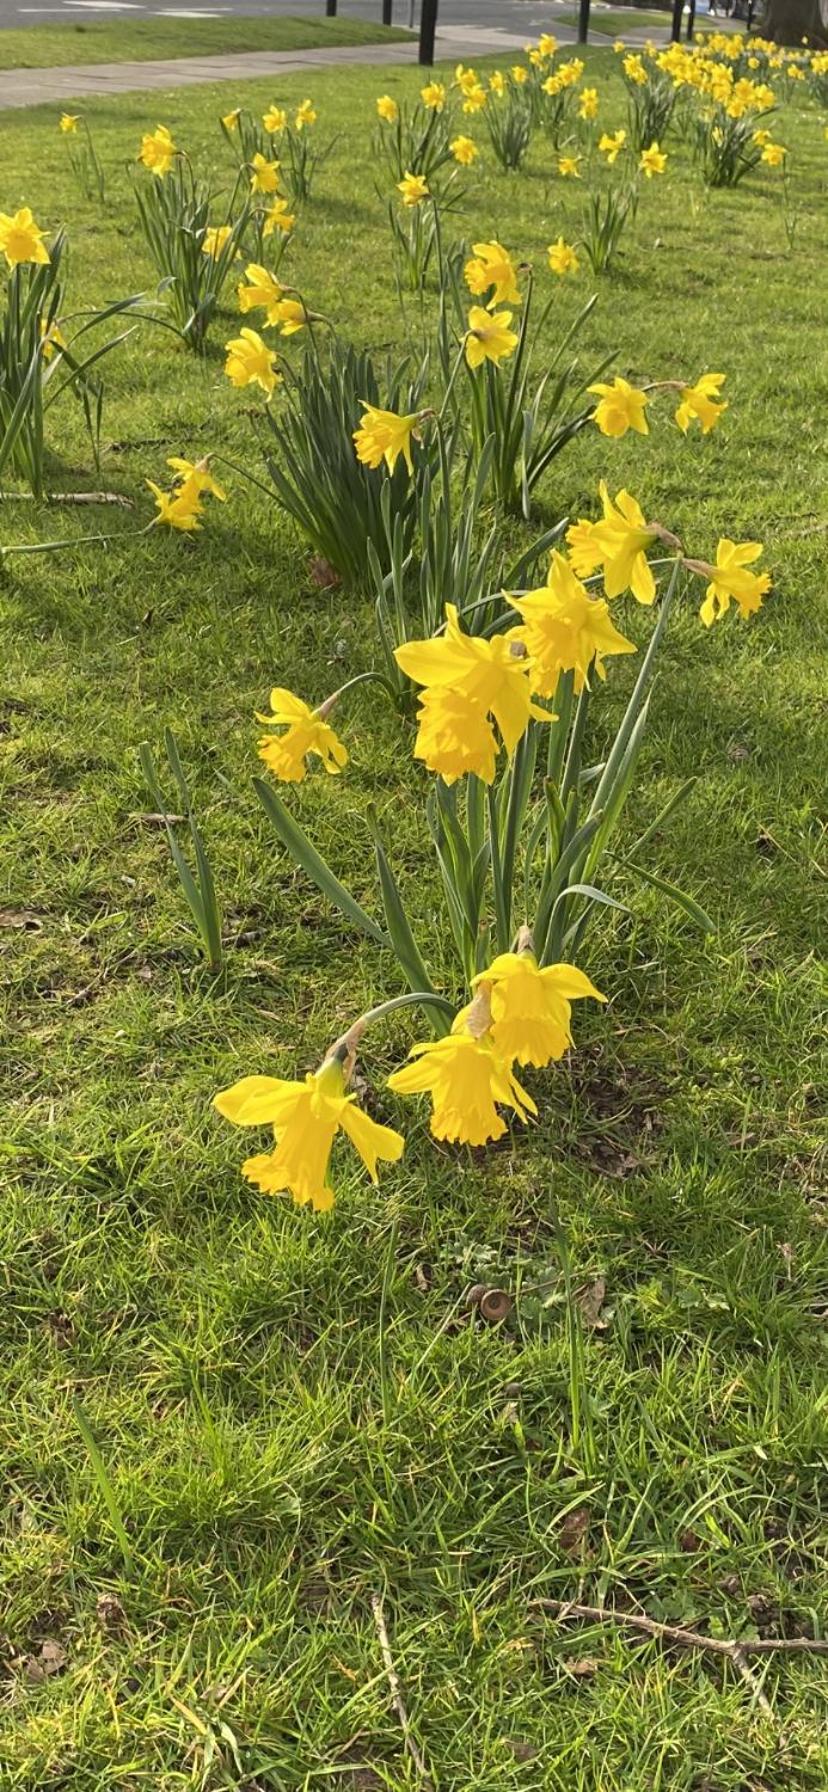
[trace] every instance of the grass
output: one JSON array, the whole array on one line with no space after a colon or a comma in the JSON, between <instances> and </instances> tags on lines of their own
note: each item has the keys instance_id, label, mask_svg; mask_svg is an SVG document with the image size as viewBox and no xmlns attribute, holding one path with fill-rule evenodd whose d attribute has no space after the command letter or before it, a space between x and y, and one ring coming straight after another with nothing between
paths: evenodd
<instances>
[{"instance_id":1,"label":"grass","mask_svg":"<svg viewBox=\"0 0 828 1792\"><path fill-rule=\"evenodd\" d=\"M202 19L173 18L160 16L142 20L119 19L115 22L55 24L5 29L0 36L0 70L40 68L255 52L270 52L390 42L409 38L409 32L357 19L298 18L261 16Z\"/></svg>"},{"instance_id":2,"label":"grass","mask_svg":"<svg viewBox=\"0 0 828 1792\"><path fill-rule=\"evenodd\" d=\"M671 15L669 11L646 11L631 7L613 10L596 7L591 10L589 25L590 32L612 37L624 37L632 31L670 29ZM563 24L577 26L579 17L577 9L556 14L556 20Z\"/></svg>"},{"instance_id":3,"label":"grass","mask_svg":"<svg viewBox=\"0 0 828 1792\"><path fill-rule=\"evenodd\" d=\"M373 659L371 604L315 587L304 547L264 494L228 473L229 498L194 544L165 534L8 565L2 577L2 899L6 1106L0 1305L3 1792L179 1792L183 1787L351 1792L416 1786L389 1700L369 1599L381 1592L406 1700L435 1788L468 1792L820 1792L828 1774L824 1669L806 1657L759 1663L772 1722L727 1667L622 1632L542 1620L536 1596L624 1604L731 1636L824 1629L826 1528L824 982L816 948L824 918L826 412L819 370L826 149L817 112L802 102L779 119L803 219L789 253L777 178L764 169L735 192L704 193L677 145L665 179L647 184L621 272L601 282L584 354L617 346L619 372L639 380L725 369L731 406L715 436L683 440L662 412L646 440L580 436L542 487L540 515L585 514L603 474L707 554L722 533L765 540L776 589L756 621L702 631L692 610L680 618L664 659L629 829L640 830L688 775L699 780L650 861L712 908L720 931L703 940L650 893L594 933L583 966L612 1000L606 1012L578 1015L578 1050L536 1082L541 1121L483 1158L436 1150L409 1104L407 1155L379 1192L346 1171L329 1221L258 1196L239 1178L240 1140L210 1112L211 1093L247 1070L301 1073L366 1002L398 987L394 971L320 903L278 849L249 791L256 725L271 682L287 682L315 701ZM304 97L301 78L87 103L111 189L103 211L72 192L52 109L1 118L3 202L69 228L77 303L152 285L125 169L141 130L161 116L202 167L229 168L215 119L232 102ZM128 532L151 515L143 480L164 478L166 455L216 449L259 470L248 405L223 379L221 346L238 321L226 316L202 365L147 326L108 363L103 472L93 475L79 417L67 403L56 435L52 485L123 491L138 507L102 524ZM413 93L416 70L313 74L320 134L342 133L285 264L312 304L375 348L418 334L416 306L402 325L389 272L387 220L363 160L376 92ZM418 806L422 782L396 720L361 690L342 719L354 756L347 779L313 783L290 800L366 904L376 907L364 808L373 799L424 923L436 899ZM139 774L138 743L159 745L165 723L177 728L234 946L221 979L200 970L180 891ZM577 234L582 190L555 178L540 142L523 177L476 173L458 226L470 240L494 232L541 269L552 236ZM604 1329L580 1331L583 1437L571 1438L570 1370L555 1211L568 1236L576 1289L605 1277ZM3 506L4 541L89 531L90 516L20 502ZM381 1080L417 1034L398 1014L371 1049L378 1113L400 1117ZM509 1321L487 1330L462 1301L478 1279L517 1294ZM608 127L624 120L614 57L588 52ZM557 291L555 337L593 286L584 273ZM615 718L631 674L621 661L600 701Z\"/></svg>"}]
</instances>

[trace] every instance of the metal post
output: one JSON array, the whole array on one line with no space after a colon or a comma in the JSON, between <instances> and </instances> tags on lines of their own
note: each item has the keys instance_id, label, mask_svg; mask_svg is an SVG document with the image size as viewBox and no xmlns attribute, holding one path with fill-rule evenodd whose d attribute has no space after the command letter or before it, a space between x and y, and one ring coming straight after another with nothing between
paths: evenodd
<instances>
[{"instance_id":1,"label":"metal post","mask_svg":"<svg viewBox=\"0 0 828 1792\"><path fill-rule=\"evenodd\" d=\"M326 17L335 17L337 13L337 0L326 0Z\"/></svg>"},{"instance_id":2,"label":"metal post","mask_svg":"<svg viewBox=\"0 0 828 1792\"><path fill-rule=\"evenodd\" d=\"M438 6L438 0L422 0L420 23L419 52L419 64L429 67L433 65Z\"/></svg>"},{"instance_id":3,"label":"metal post","mask_svg":"<svg viewBox=\"0 0 828 1792\"><path fill-rule=\"evenodd\" d=\"M586 44L588 40L588 33L590 13L590 0L579 0L578 32L577 37L578 44Z\"/></svg>"},{"instance_id":4,"label":"metal post","mask_svg":"<svg viewBox=\"0 0 828 1792\"><path fill-rule=\"evenodd\" d=\"M384 27L390 27L392 23L392 6L393 0L382 0L382 22Z\"/></svg>"},{"instance_id":5,"label":"metal post","mask_svg":"<svg viewBox=\"0 0 828 1792\"><path fill-rule=\"evenodd\" d=\"M688 42L692 41L694 28L696 7L696 0L689 0L686 30L686 39Z\"/></svg>"},{"instance_id":6,"label":"metal post","mask_svg":"<svg viewBox=\"0 0 828 1792\"><path fill-rule=\"evenodd\" d=\"M681 37L681 28L684 0L674 0L673 7L671 37L671 41L675 42L679 42Z\"/></svg>"},{"instance_id":7,"label":"metal post","mask_svg":"<svg viewBox=\"0 0 828 1792\"><path fill-rule=\"evenodd\" d=\"M750 34L752 30L755 10L754 0L749 0L746 16L746 34Z\"/></svg>"}]
</instances>

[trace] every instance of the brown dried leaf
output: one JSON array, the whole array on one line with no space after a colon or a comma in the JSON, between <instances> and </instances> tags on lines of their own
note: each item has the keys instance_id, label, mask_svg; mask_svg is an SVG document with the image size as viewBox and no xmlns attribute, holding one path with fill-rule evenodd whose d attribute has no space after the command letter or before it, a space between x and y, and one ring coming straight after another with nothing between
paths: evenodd
<instances>
[{"instance_id":1,"label":"brown dried leaf","mask_svg":"<svg viewBox=\"0 0 828 1792\"><path fill-rule=\"evenodd\" d=\"M606 1278L598 1275L592 1282L585 1285L576 1296L577 1304L585 1324L595 1329L606 1329L606 1321L602 1321L600 1317L606 1293Z\"/></svg>"},{"instance_id":2,"label":"brown dried leaf","mask_svg":"<svg viewBox=\"0 0 828 1792\"><path fill-rule=\"evenodd\" d=\"M118 1598L112 1594L102 1593L96 1601L96 1617L102 1629L111 1633L116 1634L122 1631L126 1624L126 1614L123 1606Z\"/></svg>"},{"instance_id":3,"label":"brown dried leaf","mask_svg":"<svg viewBox=\"0 0 828 1792\"><path fill-rule=\"evenodd\" d=\"M565 1661L564 1665L569 1673L577 1678L589 1678L595 1675L599 1671L601 1664L597 1658L591 1657L584 1657L569 1661Z\"/></svg>"},{"instance_id":4,"label":"brown dried leaf","mask_svg":"<svg viewBox=\"0 0 828 1792\"><path fill-rule=\"evenodd\" d=\"M341 585L341 578L335 567L323 555L315 555L311 560L309 568L309 575L312 583L320 589L332 588Z\"/></svg>"},{"instance_id":5,"label":"brown dried leaf","mask_svg":"<svg viewBox=\"0 0 828 1792\"><path fill-rule=\"evenodd\" d=\"M66 1665L67 1659L66 1651L57 1639L47 1638L42 1642L38 1655L30 1655L25 1658L24 1666L27 1678L33 1681L38 1682L61 1672Z\"/></svg>"},{"instance_id":6,"label":"brown dried leaf","mask_svg":"<svg viewBox=\"0 0 828 1792\"><path fill-rule=\"evenodd\" d=\"M589 1524L589 1509L585 1506L579 1506L567 1513L560 1524L558 1535L560 1545L565 1554L570 1557L579 1557L584 1555Z\"/></svg>"},{"instance_id":7,"label":"brown dried leaf","mask_svg":"<svg viewBox=\"0 0 828 1792\"><path fill-rule=\"evenodd\" d=\"M4 929L31 932L38 932L42 930L43 924L42 920L35 912L28 909L0 909L0 928Z\"/></svg>"}]
</instances>

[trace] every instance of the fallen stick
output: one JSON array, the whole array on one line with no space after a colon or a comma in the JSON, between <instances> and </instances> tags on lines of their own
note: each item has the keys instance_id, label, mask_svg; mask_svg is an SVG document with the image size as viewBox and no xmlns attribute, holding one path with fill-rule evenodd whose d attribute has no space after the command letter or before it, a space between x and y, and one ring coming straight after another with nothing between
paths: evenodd
<instances>
[{"instance_id":1,"label":"fallen stick","mask_svg":"<svg viewBox=\"0 0 828 1792\"><path fill-rule=\"evenodd\" d=\"M44 501L51 504L86 505L114 505L124 508L134 508L133 500L122 494L100 491L98 492L57 492L44 494ZM0 502L8 502L35 501L32 492L12 492L0 491Z\"/></svg>"},{"instance_id":2,"label":"fallen stick","mask_svg":"<svg viewBox=\"0 0 828 1792\"><path fill-rule=\"evenodd\" d=\"M428 1775L424 1759L412 1731L399 1680L395 1667L384 1617L381 1596L372 1593L371 1598L372 1612L391 1694L391 1703L401 1727L405 1746L420 1777L424 1792L432 1792L432 1785Z\"/></svg>"}]
</instances>

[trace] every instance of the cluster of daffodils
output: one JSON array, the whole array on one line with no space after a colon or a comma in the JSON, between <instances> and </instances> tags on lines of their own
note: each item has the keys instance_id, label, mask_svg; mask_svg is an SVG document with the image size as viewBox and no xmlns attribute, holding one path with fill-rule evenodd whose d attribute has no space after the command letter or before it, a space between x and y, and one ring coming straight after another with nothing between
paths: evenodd
<instances>
[{"instance_id":1,"label":"cluster of daffodils","mask_svg":"<svg viewBox=\"0 0 828 1792\"><path fill-rule=\"evenodd\" d=\"M293 336L317 319L317 314L310 312L295 290L283 286L267 268L257 263L247 263L245 277L237 289L239 308L243 315L258 311L264 312L264 327L278 329L283 338ZM242 327L238 336L226 342L225 373L237 390L256 384L269 400L281 379L276 354L268 345L259 332L249 327Z\"/></svg>"},{"instance_id":2,"label":"cluster of daffodils","mask_svg":"<svg viewBox=\"0 0 828 1792\"><path fill-rule=\"evenodd\" d=\"M168 457L167 464L173 475L172 488L166 492L150 479L146 482L154 496L157 512L154 522L184 533L191 533L200 529L204 497L211 496L220 502L226 501L226 493L211 474L208 457L196 462L180 457Z\"/></svg>"}]
</instances>

